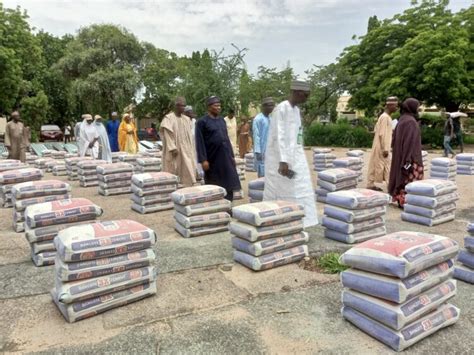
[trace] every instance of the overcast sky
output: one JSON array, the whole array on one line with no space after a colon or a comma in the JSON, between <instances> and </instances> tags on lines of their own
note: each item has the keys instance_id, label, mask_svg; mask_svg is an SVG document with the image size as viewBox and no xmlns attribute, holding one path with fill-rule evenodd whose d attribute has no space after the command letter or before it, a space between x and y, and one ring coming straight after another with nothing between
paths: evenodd
<instances>
[{"instance_id":1,"label":"overcast sky","mask_svg":"<svg viewBox=\"0 0 474 355\"><path fill-rule=\"evenodd\" d=\"M27 10L30 17L30 23L38 29L43 29L56 35L76 32L80 27L95 23L112 23L124 26L136 35L140 40L151 42L157 46L183 55L206 48L218 50L224 48L228 51L233 50L229 44L233 43L240 48L249 48L246 59L249 70L254 73L260 64L269 67L283 68L288 61L298 74L302 74L314 64L318 65L332 63L343 49L352 43L351 37L355 34L360 35L365 33L369 16L376 14L380 19L390 17L409 6L411 0L195 0L151 0L145 1L125 0L3 0L4 7L14 7L18 5ZM451 0L451 7L455 12L472 4L472 0Z\"/></svg>"}]
</instances>

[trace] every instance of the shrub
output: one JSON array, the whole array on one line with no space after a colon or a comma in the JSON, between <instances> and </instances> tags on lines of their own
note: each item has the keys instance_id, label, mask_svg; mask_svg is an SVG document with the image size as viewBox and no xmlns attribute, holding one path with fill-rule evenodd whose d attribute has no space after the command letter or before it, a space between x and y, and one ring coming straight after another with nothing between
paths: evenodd
<instances>
[{"instance_id":1,"label":"shrub","mask_svg":"<svg viewBox=\"0 0 474 355\"><path fill-rule=\"evenodd\" d=\"M333 253L329 253L322 256L318 259L317 264L324 272L332 274L339 273L347 269L349 267L347 266L339 263L339 260L340 254L332 252Z\"/></svg>"},{"instance_id":2,"label":"shrub","mask_svg":"<svg viewBox=\"0 0 474 355\"><path fill-rule=\"evenodd\" d=\"M342 121L337 123L324 125L319 123L315 123L305 130L305 144L309 146L328 146L351 147L368 147L372 146L373 136L366 128L359 126L353 127L348 122Z\"/></svg>"}]
</instances>

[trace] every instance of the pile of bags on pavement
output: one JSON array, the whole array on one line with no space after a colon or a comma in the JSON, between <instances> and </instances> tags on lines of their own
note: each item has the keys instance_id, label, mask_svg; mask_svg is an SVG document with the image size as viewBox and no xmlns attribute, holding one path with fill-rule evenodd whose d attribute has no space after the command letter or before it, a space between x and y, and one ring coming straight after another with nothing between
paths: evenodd
<instances>
[{"instance_id":1,"label":"pile of bags on pavement","mask_svg":"<svg viewBox=\"0 0 474 355\"><path fill-rule=\"evenodd\" d=\"M335 168L322 171L318 173L318 178L317 183L318 187L315 192L317 201L326 203L326 198L328 193L337 191L344 190L352 189L357 187L357 182L359 173L350 169L342 168Z\"/></svg>"},{"instance_id":2,"label":"pile of bags on pavement","mask_svg":"<svg viewBox=\"0 0 474 355\"><path fill-rule=\"evenodd\" d=\"M439 157L431 160L430 178L435 179L439 179L455 181L457 173L457 165L454 159Z\"/></svg>"},{"instance_id":3,"label":"pile of bags on pavement","mask_svg":"<svg viewBox=\"0 0 474 355\"><path fill-rule=\"evenodd\" d=\"M161 158L153 157L138 157L136 160L136 168L135 173L139 173L160 172L162 168L162 162Z\"/></svg>"},{"instance_id":4,"label":"pile of bags on pavement","mask_svg":"<svg viewBox=\"0 0 474 355\"><path fill-rule=\"evenodd\" d=\"M36 168L20 168L17 170L11 170L11 169L0 172L0 206L5 208L9 208L13 207L12 198L12 190L13 186L19 183L30 181L34 181L41 180L43 176L43 170Z\"/></svg>"},{"instance_id":5,"label":"pile of bags on pavement","mask_svg":"<svg viewBox=\"0 0 474 355\"><path fill-rule=\"evenodd\" d=\"M250 181L248 184L249 203L259 202L263 201L264 188L265 184L265 178L263 177Z\"/></svg>"},{"instance_id":6,"label":"pile of bags on pavement","mask_svg":"<svg viewBox=\"0 0 474 355\"><path fill-rule=\"evenodd\" d=\"M245 170L246 172L246 160L244 159L238 158L236 157L235 159L237 172L240 180L242 181L246 179Z\"/></svg>"},{"instance_id":7,"label":"pile of bags on pavement","mask_svg":"<svg viewBox=\"0 0 474 355\"><path fill-rule=\"evenodd\" d=\"M97 175L99 182L99 186L98 191L100 195L107 196L125 194L129 194L131 191L131 181L133 173L133 167L131 164L119 162L119 163L102 164L97 166Z\"/></svg>"},{"instance_id":8,"label":"pile of bags on pavement","mask_svg":"<svg viewBox=\"0 0 474 355\"><path fill-rule=\"evenodd\" d=\"M245 154L245 170L249 172L255 172L256 170L255 171L254 153L249 153Z\"/></svg>"},{"instance_id":9,"label":"pile of bags on pavement","mask_svg":"<svg viewBox=\"0 0 474 355\"><path fill-rule=\"evenodd\" d=\"M458 279L469 283L474 285L474 223L469 223L468 226L467 231L469 235L464 238L464 249L459 253L458 258L458 263L455 268L454 277Z\"/></svg>"},{"instance_id":10,"label":"pile of bags on pavement","mask_svg":"<svg viewBox=\"0 0 474 355\"><path fill-rule=\"evenodd\" d=\"M78 168L77 166L78 162L86 160L92 160L92 158L90 157L73 157L65 159L67 174L68 176L68 180L73 181L79 180L78 179Z\"/></svg>"},{"instance_id":11,"label":"pile of bags on pavement","mask_svg":"<svg viewBox=\"0 0 474 355\"><path fill-rule=\"evenodd\" d=\"M107 162L103 160L83 160L78 162L77 163L77 172L79 183L81 187L91 187L99 185L97 174L97 166L101 164L107 164Z\"/></svg>"},{"instance_id":12,"label":"pile of bags on pavement","mask_svg":"<svg viewBox=\"0 0 474 355\"><path fill-rule=\"evenodd\" d=\"M331 149L329 148L314 148L312 149L313 155L313 167L315 171L319 172L325 170L330 169L334 167L333 162L336 158L336 156L335 155L331 153Z\"/></svg>"},{"instance_id":13,"label":"pile of bags on pavement","mask_svg":"<svg viewBox=\"0 0 474 355\"><path fill-rule=\"evenodd\" d=\"M362 181L363 159L364 158L352 156L347 156L349 157L338 158L333 161L334 167L335 168L346 168L354 171L357 172L358 176L358 181Z\"/></svg>"},{"instance_id":14,"label":"pile of bags on pavement","mask_svg":"<svg viewBox=\"0 0 474 355\"><path fill-rule=\"evenodd\" d=\"M457 170L457 174L460 175L474 175L474 153L461 153L457 155L456 154Z\"/></svg>"},{"instance_id":15,"label":"pile of bags on pavement","mask_svg":"<svg viewBox=\"0 0 474 355\"><path fill-rule=\"evenodd\" d=\"M132 177L132 184L131 189L133 194L131 198L132 202L131 209L142 214L158 212L173 209L173 204L171 200L171 193L176 191L178 183L178 177L172 174L164 172L150 172L152 173L134 174Z\"/></svg>"}]
</instances>

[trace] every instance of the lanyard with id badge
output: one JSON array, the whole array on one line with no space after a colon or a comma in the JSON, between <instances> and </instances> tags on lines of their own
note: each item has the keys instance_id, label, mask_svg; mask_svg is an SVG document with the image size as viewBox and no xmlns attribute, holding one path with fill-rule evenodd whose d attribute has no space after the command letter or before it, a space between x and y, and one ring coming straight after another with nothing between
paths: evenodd
<instances>
[{"instance_id":1,"label":"lanyard with id badge","mask_svg":"<svg viewBox=\"0 0 474 355\"><path fill-rule=\"evenodd\" d=\"M302 145L303 143L303 128L304 127L300 126L298 131L297 138L297 143L298 145Z\"/></svg>"}]
</instances>

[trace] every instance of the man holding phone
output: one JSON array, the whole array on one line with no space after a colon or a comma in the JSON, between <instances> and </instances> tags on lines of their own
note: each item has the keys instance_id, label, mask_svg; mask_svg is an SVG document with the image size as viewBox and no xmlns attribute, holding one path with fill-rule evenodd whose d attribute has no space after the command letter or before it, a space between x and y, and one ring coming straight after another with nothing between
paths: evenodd
<instances>
[{"instance_id":1,"label":"man holding phone","mask_svg":"<svg viewBox=\"0 0 474 355\"><path fill-rule=\"evenodd\" d=\"M283 200L302 204L305 210L304 227L310 227L318 224L315 199L310 172L304 151L303 138L303 130L300 111L298 106L306 102L310 94L310 85L302 81L291 81L291 93L289 99L279 104L273 111L271 115L265 164L265 181L264 200Z\"/></svg>"}]
</instances>

